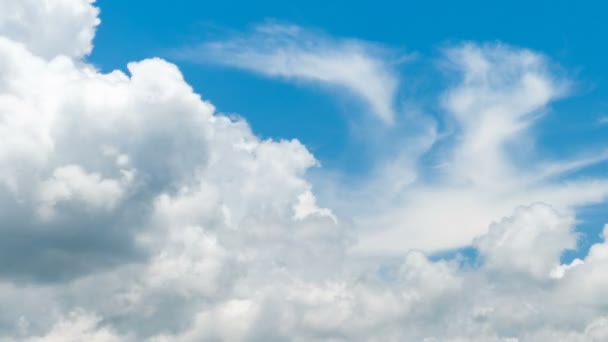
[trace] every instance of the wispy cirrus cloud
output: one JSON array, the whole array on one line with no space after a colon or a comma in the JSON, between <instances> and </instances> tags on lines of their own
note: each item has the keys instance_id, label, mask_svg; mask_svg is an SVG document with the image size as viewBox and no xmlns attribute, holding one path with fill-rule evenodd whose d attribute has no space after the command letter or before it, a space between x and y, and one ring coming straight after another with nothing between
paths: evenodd
<instances>
[{"instance_id":1,"label":"wispy cirrus cloud","mask_svg":"<svg viewBox=\"0 0 608 342\"><path fill-rule=\"evenodd\" d=\"M368 106L368 110L375 116L387 124L392 123L395 117L395 97L399 81L393 67L400 60L387 49L375 44L353 39L338 39L294 25L270 24L263 24L254 27L251 32L234 35L223 40L211 41L192 47L184 48L176 52L177 57L191 61L218 64L250 71L272 78L278 78L290 81L301 81L325 85L345 90L362 99Z\"/></svg>"},{"instance_id":2,"label":"wispy cirrus cloud","mask_svg":"<svg viewBox=\"0 0 608 342\"><path fill-rule=\"evenodd\" d=\"M338 198L347 198L345 212L356 213L362 231L355 250L358 254L399 255L410 249L420 249L431 252L466 246L476 237L485 233L490 223L498 217L503 217L519 205L540 202L549 204L561 212L571 213L582 207L603 202L608 198L608 180L604 177L568 177L569 173L606 161L608 157L605 151L583 151L577 156L552 161L535 149L537 137L531 128L539 124L538 119L547 113L554 102L568 94L569 82L552 70L551 63L544 55L530 50L501 44L482 44L464 43L444 49L442 59L445 67L456 76L458 82L448 88L439 96L442 109L442 120L451 122L454 128L444 140L441 152L436 151L437 140L428 144L417 154L410 155L397 172L392 168L372 178L359 189L342 186ZM432 172L418 161L424 158L432 159L440 167L433 171L434 177L427 177ZM410 182L395 190L408 170ZM368 199L383 193L371 204Z\"/></svg>"},{"instance_id":3,"label":"wispy cirrus cloud","mask_svg":"<svg viewBox=\"0 0 608 342\"><path fill-rule=\"evenodd\" d=\"M607 125L608 123L608 115L602 115L597 118L596 123L599 125Z\"/></svg>"}]
</instances>

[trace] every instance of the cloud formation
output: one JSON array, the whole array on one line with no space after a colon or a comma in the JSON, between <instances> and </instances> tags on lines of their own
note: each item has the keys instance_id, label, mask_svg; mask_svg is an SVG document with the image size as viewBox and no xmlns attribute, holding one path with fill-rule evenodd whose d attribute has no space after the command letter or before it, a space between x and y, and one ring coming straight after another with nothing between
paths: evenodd
<instances>
[{"instance_id":1,"label":"cloud formation","mask_svg":"<svg viewBox=\"0 0 608 342\"><path fill-rule=\"evenodd\" d=\"M95 34L95 28L100 22L98 16L99 10L91 5L95 0L82 1L64 0L43 1L37 0L25 0L21 1L1 0L0 4L3 14L0 18L0 30L4 37L13 39L27 46L29 50L37 55L49 58L62 54L72 57L81 57L90 53L92 49L92 41Z\"/></svg>"},{"instance_id":2,"label":"cloud formation","mask_svg":"<svg viewBox=\"0 0 608 342\"><path fill-rule=\"evenodd\" d=\"M260 140L245 122L222 115L192 90L176 66L157 58L130 63L127 72L101 73L81 58L90 48L95 28L97 10L87 0L63 0L58 10L42 1L10 2L12 12L0 12L0 17L0 90L0 309L0 341L101 341L105 342L224 341L604 341L608 336L607 298L608 228L584 259L561 265L560 253L575 246L576 206L601 201L608 191L605 180L571 180L569 185L550 181L565 171L604 159L595 158L553 163L536 163L528 170L514 160L507 143L524 135L535 116L552 100L564 94L561 83L554 80L541 57L529 51L501 46L462 45L447 51L447 61L461 73L462 81L445 93L445 110L458 127L457 140L436 158L448 164L439 182L421 183L417 173L394 192L381 192L392 205L379 200L377 205L387 205L381 216L359 220L355 211L347 218L319 205L312 185L306 178L307 170L318 165L313 155L297 140ZM379 229L380 242L401 252L395 259L350 253L357 237L352 235L364 223ZM459 260L433 260L418 249L431 249L468 243L480 253L477 264L464 264ZM418 228L402 227L394 245L382 235L385 228L395 228L395 222L413 222ZM65 23L58 34L39 34L52 22ZM390 176L365 189L383 190ZM37 13L41 16L23 16L15 22L13 13ZM470 221L459 221L470 212ZM86 37L75 44L72 37Z\"/></svg>"},{"instance_id":3,"label":"cloud formation","mask_svg":"<svg viewBox=\"0 0 608 342\"><path fill-rule=\"evenodd\" d=\"M392 190L403 178L403 173L384 172L380 182L374 181L371 187L365 185L356 195L350 194L339 197L368 198L379 192L385 194L377 206L360 202L362 209L347 209L359 213L362 229L358 250L367 254L400 254L413 247L427 251L457 248L467 245L477 236L484 233L490 223L509 214L516 206L538 202L548 203L561 212L570 213L583 206L603 202L608 194L608 183L605 177L564 178L563 174L605 161L607 156L603 150L592 157L586 156L562 160L546 160L535 151L535 140L531 128L538 119L547 112L552 101L566 95L569 81L555 76L546 57L528 50L497 44L478 45L466 43L444 50L444 64L447 72L455 73L457 82L442 94L443 118L453 131L439 139L441 132L429 136L431 141L426 143L412 155L402 168L411 174L398 191ZM435 166L434 170L420 166L417 160L427 157Z\"/></svg>"},{"instance_id":4,"label":"cloud formation","mask_svg":"<svg viewBox=\"0 0 608 342\"><path fill-rule=\"evenodd\" d=\"M265 24L256 26L252 32L225 40L204 43L196 47L183 49L177 54L180 58L196 62L208 62L251 71L269 77L308 82L345 89L368 104L368 111L386 123L392 123L395 116L395 96L398 84L398 79L391 64L389 52L381 47L368 43L351 39L336 39L293 25Z\"/></svg>"}]
</instances>

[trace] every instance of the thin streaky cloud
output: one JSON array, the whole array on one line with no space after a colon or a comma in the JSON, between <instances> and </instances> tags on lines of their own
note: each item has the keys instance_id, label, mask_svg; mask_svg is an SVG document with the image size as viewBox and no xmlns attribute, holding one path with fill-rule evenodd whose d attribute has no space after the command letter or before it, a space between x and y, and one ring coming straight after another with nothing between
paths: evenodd
<instances>
[{"instance_id":1,"label":"thin streaky cloud","mask_svg":"<svg viewBox=\"0 0 608 342\"><path fill-rule=\"evenodd\" d=\"M395 56L393 61L388 50L379 46L358 40L333 38L318 32L314 32L295 25L265 24L256 26L251 32L230 37L224 40L206 42L196 46L181 49L176 53L177 57L191 61L218 64L254 72L272 78L278 78L290 81L302 81L326 85L349 91L353 95L360 97L368 106L367 110L387 124L392 123L395 117L395 96L399 81L392 66L404 62L404 57Z\"/></svg>"}]
</instances>

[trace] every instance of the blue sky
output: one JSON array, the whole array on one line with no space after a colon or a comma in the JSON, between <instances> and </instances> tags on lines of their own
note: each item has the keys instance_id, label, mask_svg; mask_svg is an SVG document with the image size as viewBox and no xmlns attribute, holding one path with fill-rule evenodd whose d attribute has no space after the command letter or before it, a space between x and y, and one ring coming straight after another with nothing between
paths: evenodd
<instances>
[{"instance_id":1,"label":"blue sky","mask_svg":"<svg viewBox=\"0 0 608 342\"><path fill-rule=\"evenodd\" d=\"M248 121L256 134L269 138L296 138L303 142L327 170L335 170L344 176L360 176L371 172L379 161L378 150L387 150L387 138L374 143L361 136L356 117L366 110L351 96L337 96L318 87L291 83L211 63L194 63L177 57L174 51L248 32L256 25L267 23L293 24L334 37L354 38L381 45L406 58L394 68L400 79L396 102L402 105L397 116L404 116L413 109L407 105L414 103L415 110L440 118L442 109L437 107L437 99L450 81L439 67L442 48L463 42L499 42L536 51L547 56L558 74L564 75L571 83L568 96L551 103L545 116L535 123L536 149L545 158L558 159L604 149L608 125L601 123L601 118L608 115L608 69L605 65L606 46L600 43L608 32L607 26L602 22L605 5L598 1L588 2L583 6L567 1L514 1L490 4L484 1L449 2L445 1L405 2L347 1L316 1L298 2L266 1L246 3L233 1L217 2L181 1L178 6L160 2L135 1L121 2L100 0L102 24L94 40L95 48L89 60L103 70L124 69L127 62L151 56L160 56L178 64L188 82L221 112L238 114ZM603 204L585 208L578 217L580 231L585 232L578 251L565 253L565 260L583 256L591 243L596 242L606 218ZM382 132L391 138L409 134L418 126L405 120L402 124ZM606 166L599 164L561 177L586 177L606 172Z\"/></svg>"}]
</instances>

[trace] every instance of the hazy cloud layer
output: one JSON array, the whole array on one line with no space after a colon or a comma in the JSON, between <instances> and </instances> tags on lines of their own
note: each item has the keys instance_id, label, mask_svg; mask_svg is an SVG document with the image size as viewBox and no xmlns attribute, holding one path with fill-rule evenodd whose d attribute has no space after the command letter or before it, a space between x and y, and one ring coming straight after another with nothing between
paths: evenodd
<instances>
[{"instance_id":1,"label":"hazy cloud layer","mask_svg":"<svg viewBox=\"0 0 608 342\"><path fill-rule=\"evenodd\" d=\"M81 59L90 49L98 11L86 0L8 2L0 17L0 341L303 341L605 341L608 337L608 245L603 241L593 246L586 257L566 265L560 263L560 253L576 246L576 208L604 200L608 190L606 179L553 180L564 172L602 161L604 155L554 162L527 155L528 168L515 158L512 143L531 136L528 129L553 99L566 95L567 81L554 77L545 58L533 52L500 45L463 44L445 51L445 61L460 77L459 83L446 90L441 100L447 117L457 127L443 152L433 154L441 167L436 180L423 180L416 160L440 143L433 132L395 164L409 168L386 168L381 175L338 193L348 194L349 205L336 201L341 214L318 205L315 189L305 176L308 169L319 165L312 154L297 140L260 140L244 121L228 119L192 91L176 66L157 58L128 64L128 74L116 71L104 75ZM425 253L466 244L478 251L479 261L471 266L458 259L433 261ZM373 106L382 107L393 88L381 84L375 91L354 90ZM359 70L381 80L388 76L367 59ZM340 43L336 52L329 52L338 64L344 50ZM350 72L332 80L344 86ZM386 97L374 104L376 91Z\"/></svg>"}]
</instances>

